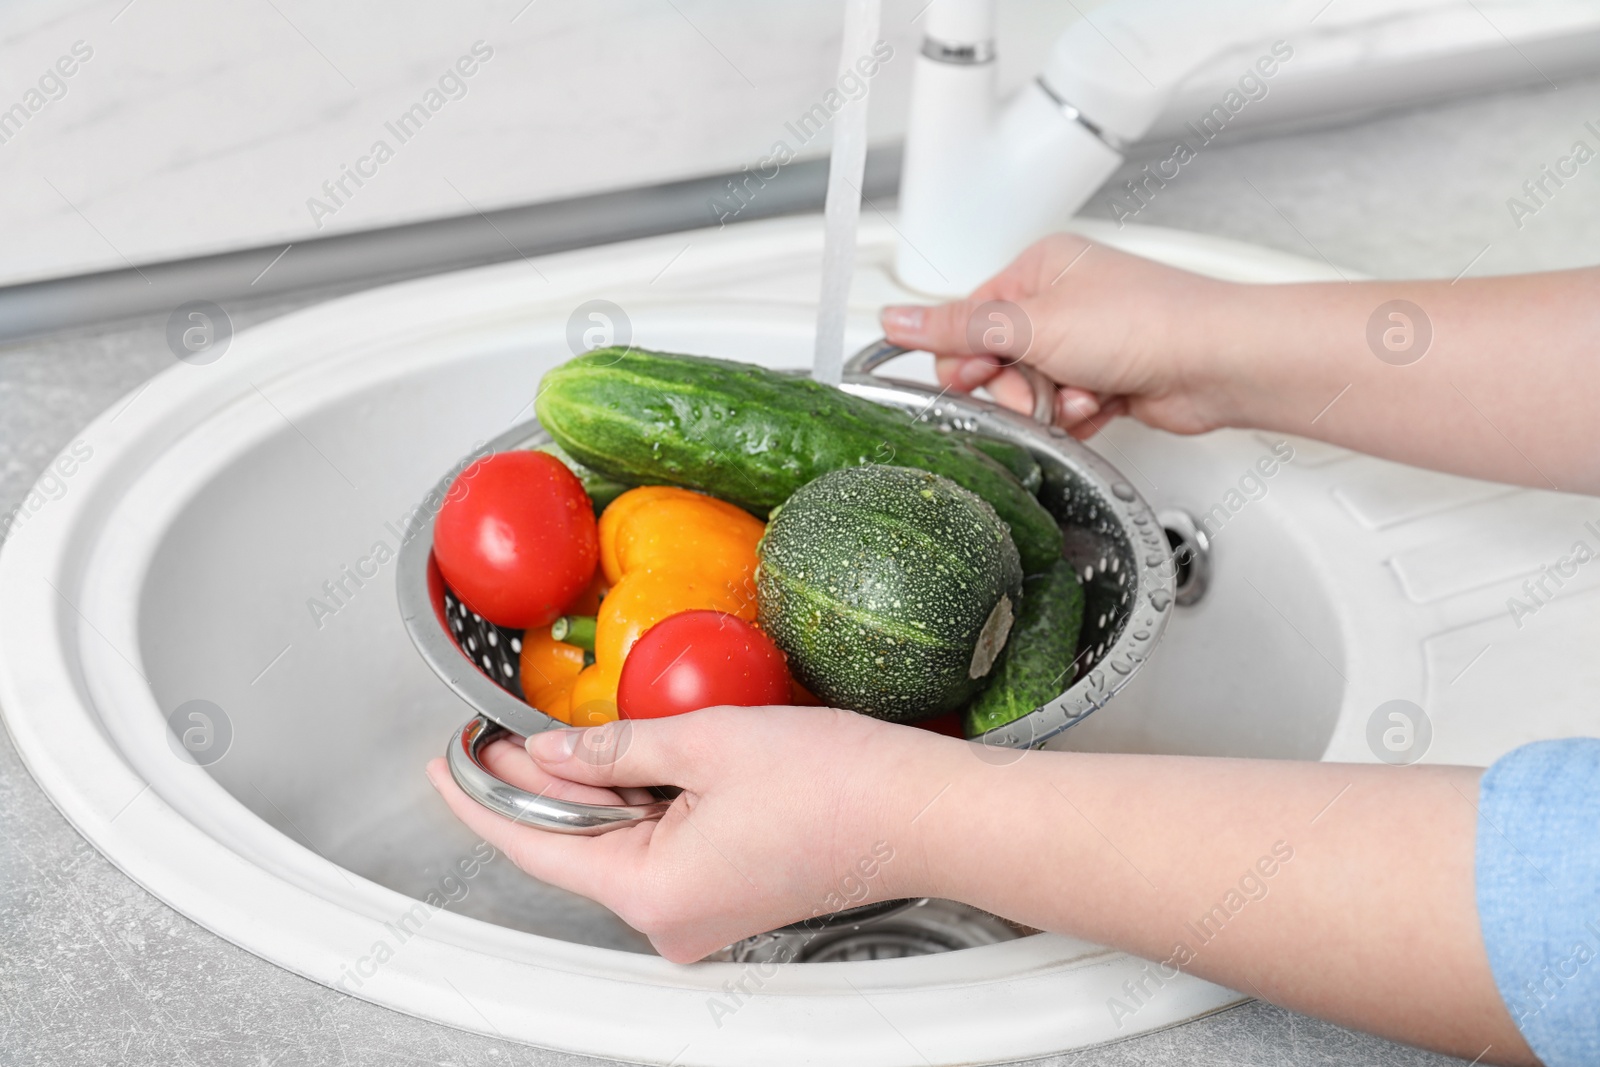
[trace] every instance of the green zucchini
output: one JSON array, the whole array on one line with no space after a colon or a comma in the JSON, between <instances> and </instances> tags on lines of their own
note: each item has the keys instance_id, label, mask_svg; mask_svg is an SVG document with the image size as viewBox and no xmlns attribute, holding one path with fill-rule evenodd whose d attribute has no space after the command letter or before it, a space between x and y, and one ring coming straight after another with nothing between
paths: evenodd
<instances>
[{"instance_id":1,"label":"green zucchini","mask_svg":"<svg viewBox=\"0 0 1600 1067\"><path fill-rule=\"evenodd\" d=\"M1037 495L1042 483L1042 469L1031 453L1024 447L1004 439L983 434L962 432L957 434L970 446L988 455L1007 468L1029 493Z\"/></svg>"},{"instance_id":2,"label":"green zucchini","mask_svg":"<svg viewBox=\"0 0 1600 1067\"><path fill-rule=\"evenodd\" d=\"M956 436L916 422L905 414L804 378L781 375L752 365L695 356L662 354L638 349L609 348L591 351L545 373L535 411L546 430L580 463L619 483L669 483L707 492L764 515L802 486L828 471L869 463L893 463L921 468L944 476L986 500L1009 527L1027 573L1043 570L1061 554L1062 534L1054 519L1004 466Z\"/></svg>"},{"instance_id":3,"label":"green zucchini","mask_svg":"<svg viewBox=\"0 0 1600 1067\"><path fill-rule=\"evenodd\" d=\"M1056 698L1071 685L1076 668L1075 659L1084 610L1084 592L1071 564L1059 559L1048 571L1025 579L1019 617L987 688L969 704L964 721L965 735L974 737L1017 720Z\"/></svg>"},{"instance_id":4,"label":"green zucchini","mask_svg":"<svg viewBox=\"0 0 1600 1067\"><path fill-rule=\"evenodd\" d=\"M613 500L627 490L630 486L610 479L576 460L557 443L552 442L539 447L535 450L550 454L567 466L580 481L591 500L595 514L599 514Z\"/></svg>"},{"instance_id":5,"label":"green zucchini","mask_svg":"<svg viewBox=\"0 0 1600 1067\"><path fill-rule=\"evenodd\" d=\"M896 721L916 721L959 707L974 695L992 669L1011 629L1022 577L1018 555L1006 525L984 500L939 475L903 467L865 465L833 471L803 486L775 513L759 546L758 610L761 627L786 654L792 673L814 694L829 704Z\"/></svg>"}]
</instances>

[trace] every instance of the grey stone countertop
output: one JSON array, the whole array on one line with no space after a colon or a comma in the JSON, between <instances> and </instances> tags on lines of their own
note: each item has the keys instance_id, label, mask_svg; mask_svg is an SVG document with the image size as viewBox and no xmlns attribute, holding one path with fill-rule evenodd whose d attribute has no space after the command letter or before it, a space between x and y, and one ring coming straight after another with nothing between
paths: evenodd
<instances>
[{"instance_id":1,"label":"grey stone countertop","mask_svg":"<svg viewBox=\"0 0 1600 1067\"><path fill-rule=\"evenodd\" d=\"M64 821L29 776L7 736L0 739L0 1064L359 1064L550 1065L595 1062L457 1031L355 1000L280 969L209 933L145 892L108 863ZM1591 162L1517 223L1506 201L1581 140L1599 147L1600 80L1503 94L1311 133L1209 146L1139 210L1135 221L1229 236L1389 278L1506 273L1592 264L1600 231L1600 162ZM18 504L39 472L89 419L170 362L162 314L0 347L0 513ZM1398 1046L1254 1001L1202 1021L1106 1047L1051 1057L1049 1064L1443 1064L1455 1061ZM303 299L230 305L240 329L338 293L326 290ZM1090 205L1087 213L1110 218L1109 190L1134 175L1141 160L1130 164Z\"/></svg>"}]
</instances>

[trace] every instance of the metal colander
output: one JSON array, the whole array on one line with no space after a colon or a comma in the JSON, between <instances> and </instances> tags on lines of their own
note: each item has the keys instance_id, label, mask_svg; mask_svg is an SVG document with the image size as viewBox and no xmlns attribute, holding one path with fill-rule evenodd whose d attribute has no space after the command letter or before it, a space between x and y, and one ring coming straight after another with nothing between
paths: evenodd
<instances>
[{"instance_id":1,"label":"metal colander","mask_svg":"<svg viewBox=\"0 0 1600 1067\"><path fill-rule=\"evenodd\" d=\"M977 739L983 744L1014 748L1035 747L1104 706L1146 661L1163 631L1174 603L1175 568L1165 530L1147 502L1117 470L1094 451L1050 423L1055 389L1029 368L1020 368L1035 386L1035 411L1030 419L975 398L937 394L919 383L874 377L873 370L907 350L878 341L847 362L842 389L939 428L988 434L1027 447L1044 473L1038 496L1066 533L1063 554L1077 570L1085 591L1085 612L1073 681L1058 697L1028 715ZM563 726L515 696L515 651L520 651L520 634L473 616L447 588L432 556L432 528L421 531L402 547L397 566L398 598L408 632L425 661L477 714L454 737L447 753L452 775L467 793L492 810L520 822L558 832L593 834L658 817L668 804L604 806L571 803L527 793L493 777L480 759L481 748L505 731L526 735ZM488 452L541 447L552 438L532 420L490 441ZM441 500L456 475L453 471L435 487Z\"/></svg>"}]
</instances>

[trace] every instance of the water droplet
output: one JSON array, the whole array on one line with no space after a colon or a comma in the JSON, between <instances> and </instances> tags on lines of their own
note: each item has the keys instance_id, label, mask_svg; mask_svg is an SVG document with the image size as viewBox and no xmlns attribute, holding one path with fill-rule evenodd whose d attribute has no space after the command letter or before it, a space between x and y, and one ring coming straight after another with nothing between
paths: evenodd
<instances>
[{"instance_id":1,"label":"water droplet","mask_svg":"<svg viewBox=\"0 0 1600 1067\"><path fill-rule=\"evenodd\" d=\"M1150 594L1149 599L1151 606L1158 611L1165 611L1171 603L1171 598L1165 591L1155 591Z\"/></svg>"},{"instance_id":2,"label":"water droplet","mask_svg":"<svg viewBox=\"0 0 1600 1067\"><path fill-rule=\"evenodd\" d=\"M1117 498L1126 502L1130 502L1136 499L1137 495L1135 491L1129 484L1122 482L1112 484L1112 492Z\"/></svg>"}]
</instances>

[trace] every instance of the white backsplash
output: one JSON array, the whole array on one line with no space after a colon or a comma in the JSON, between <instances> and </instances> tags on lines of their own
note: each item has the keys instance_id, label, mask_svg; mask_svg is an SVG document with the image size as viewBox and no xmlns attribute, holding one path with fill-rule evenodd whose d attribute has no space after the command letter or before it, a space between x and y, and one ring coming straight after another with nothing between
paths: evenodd
<instances>
[{"instance_id":1,"label":"white backsplash","mask_svg":"<svg viewBox=\"0 0 1600 1067\"><path fill-rule=\"evenodd\" d=\"M786 126L820 101L835 80L842 2L739 3L734 0L608 0L579 4L534 0L318 4L304 0L59 0L5 6L0 18L0 285L315 237L727 171L768 158L779 139L805 157L822 154L827 134L803 142ZM899 137L923 0L887 0L882 34L895 53L873 80L872 135L876 144ZM1002 79L1012 86L1031 74L1058 31L1077 14L1072 4L1013 0L1002 5ZM399 118L420 103L428 116L402 128Z\"/></svg>"}]
</instances>

